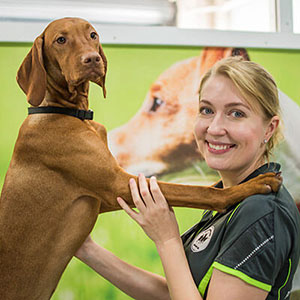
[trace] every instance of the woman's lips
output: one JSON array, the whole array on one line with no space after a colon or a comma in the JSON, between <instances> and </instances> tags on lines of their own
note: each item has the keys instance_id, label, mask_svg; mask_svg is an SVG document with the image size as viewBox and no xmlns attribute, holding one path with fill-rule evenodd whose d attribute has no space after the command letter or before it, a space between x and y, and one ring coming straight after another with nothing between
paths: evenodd
<instances>
[{"instance_id":1,"label":"woman's lips","mask_svg":"<svg viewBox=\"0 0 300 300\"><path fill-rule=\"evenodd\" d=\"M237 145L233 144L217 143L214 143L206 141L206 142L208 149L209 152L215 154L221 154L229 152L229 151Z\"/></svg>"}]
</instances>

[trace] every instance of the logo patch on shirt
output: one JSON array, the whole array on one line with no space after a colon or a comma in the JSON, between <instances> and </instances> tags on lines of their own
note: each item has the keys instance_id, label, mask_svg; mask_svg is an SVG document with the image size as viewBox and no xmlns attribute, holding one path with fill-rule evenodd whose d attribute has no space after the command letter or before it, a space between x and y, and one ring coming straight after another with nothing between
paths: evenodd
<instances>
[{"instance_id":1,"label":"logo patch on shirt","mask_svg":"<svg viewBox=\"0 0 300 300\"><path fill-rule=\"evenodd\" d=\"M191 245L191 250L194 252L199 252L205 249L208 245L209 244L214 231L214 226L211 226L211 227L202 232L198 234Z\"/></svg>"}]
</instances>

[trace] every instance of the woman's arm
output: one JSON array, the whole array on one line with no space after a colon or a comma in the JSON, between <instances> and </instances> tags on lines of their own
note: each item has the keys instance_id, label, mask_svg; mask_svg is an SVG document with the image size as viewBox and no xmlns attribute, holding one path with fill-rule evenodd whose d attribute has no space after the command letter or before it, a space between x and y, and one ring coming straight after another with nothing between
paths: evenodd
<instances>
[{"instance_id":1,"label":"woman's arm","mask_svg":"<svg viewBox=\"0 0 300 300\"><path fill-rule=\"evenodd\" d=\"M228 300L226 299L234 300L254 300L252 299L261 300L266 299L268 292L251 285L243 281L237 277L227 274L217 269L214 269L213 272L208 290L208 295L207 300Z\"/></svg>"},{"instance_id":2,"label":"woman's arm","mask_svg":"<svg viewBox=\"0 0 300 300\"><path fill-rule=\"evenodd\" d=\"M164 269L172 300L186 300L202 299L191 275L182 244L178 241L173 240L168 242L164 245L156 245L163 264ZM254 300L252 299L263 300L268 296L268 292L251 285L243 281L239 278L225 273L217 269L214 269L209 286L207 300Z\"/></svg>"},{"instance_id":3,"label":"woman's arm","mask_svg":"<svg viewBox=\"0 0 300 300\"><path fill-rule=\"evenodd\" d=\"M161 258L171 297L172 300L203 300L196 286L192 277L181 240L170 240L163 244L157 244L157 249L159 254Z\"/></svg>"},{"instance_id":4,"label":"woman's arm","mask_svg":"<svg viewBox=\"0 0 300 300\"><path fill-rule=\"evenodd\" d=\"M95 243L89 236L82 246L77 252L75 256L85 263L110 282L128 295L135 299L146 300L169 300L170 298L168 289L165 278L156 274L151 273L131 265L123 261L107 250Z\"/></svg>"},{"instance_id":5,"label":"woman's arm","mask_svg":"<svg viewBox=\"0 0 300 300\"><path fill-rule=\"evenodd\" d=\"M148 188L145 176L139 175L139 189L134 179L130 181L130 186L134 202L139 212L132 210L120 197L118 201L121 206L127 213L131 217L142 227L145 232L155 243L162 262L167 281L169 291L172 300L201 300L202 298L198 289L194 282L186 257L180 236L178 226L173 209L169 207L163 195L160 190L155 178L150 178L150 187ZM254 299L261 300L266 298L267 292L250 285L238 278L215 269L214 269L208 292L207 300L241 300L252 300Z\"/></svg>"},{"instance_id":6,"label":"woman's arm","mask_svg":"<svg viewBox=\"0 0 300 300\"><path fill-rule=\"evenodd\" d=\"M139 183L140 193L134 179L130 183L131 191L134 202L139 211L132 210L121 198L117 199L122 208L142 227L145 232L155 243L162 262L166 278L157 275L128 264L120 259L110 252L94 243L89 236L82 246L77 252L76 256L117 287L130 296L135 299L148 300L172 299L173 300L201 300L202 298L194 282L186 257L180 236L178 226L173 209L169 207L154 178L150 178L150 191L144 176L139 176ZM207 300L253 300L251 299L264 300L267 296L267 292L250 285L238 278L215 269L214 268L213 273L209 286Z\"/></svg>"},{"instance_id":7,"label":"woman's arm","mask_svg":"<svg viewBox=\"0 0 300 300\"><path fill-rule=\"evenodd\" d=\"M181 240L178 226L173 209L169 207L165 199L160 190L156 180L153 176L150 180L150 190L149 190L145 177L142 175L139 176L139 190L134 179L130 181L130 186L134 202L139 212L133 210L120 198L117 199L122 208L142 227L145 232L155 243L162 262L167 281L169 291L172 300L201 300L202 298L193 280Z\"/></svg>"},{"instance_id":8,"label":"woman's arm","mask_svg":"<svg viewBox=\"0 0 300 300\"><path fill-rule=\"evenodd\" d=\"M75 255L102 276L131 297L135 299L151 300L170 299L167 283L165 278L130 265L123 261L107 250L99 246L89 237ZM202 299L193 281L185 276L180 276L180 274L184 275L188 266L184 261L179 262L178 257L182 256L183 246L179 242L174 240L158 247L158 251L161 257L168 283L173 286L172 291L174 295L171 299L189 299ZM259 300L266 299L267 292L252 286L235 277L214 269L208 291L208 300L251 300L255 299ZM192 296L194 292L197 296Z\"/></svg>"}]
</instances>

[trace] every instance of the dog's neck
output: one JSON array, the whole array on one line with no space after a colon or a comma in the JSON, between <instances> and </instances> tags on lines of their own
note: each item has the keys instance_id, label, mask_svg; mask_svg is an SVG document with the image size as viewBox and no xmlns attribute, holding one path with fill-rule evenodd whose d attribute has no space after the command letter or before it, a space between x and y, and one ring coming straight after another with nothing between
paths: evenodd
<instances>
[{"instance_id":1,"label":"dog's neck","mask_svg":"<svg viewBox=\"0 0 300 300\"><path fill-rule=\"evenodd\" d=\"M88 98L89 86L89 82L87 81L77 86L68 85L66 81L57 82L59 81L53 79L48 75L47 82L47 88L44 100L42 101L41 106L55 106L62 107L71 108L75 109L88 110L89 105Z\"/></svg>"}]
</instances>

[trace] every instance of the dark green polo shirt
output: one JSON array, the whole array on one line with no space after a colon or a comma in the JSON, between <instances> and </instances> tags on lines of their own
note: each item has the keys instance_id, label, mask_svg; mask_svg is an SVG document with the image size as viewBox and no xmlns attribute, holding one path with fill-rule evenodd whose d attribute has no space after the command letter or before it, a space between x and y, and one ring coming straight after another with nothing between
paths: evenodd
<instances>
[{"instance_id":1,"label":"dark green polo shirt","mask_svg":"<svg viewBox=\"0 0 300 300\"><path fill-rule=\"evenodd\" d=\"M205 210L200 221L185 233L182 236L185 251L194 280L201 294L205 299L211 276L214 268L237 277L251 285L255 286L269 292L267 299L288 299L292 286L292 280L298 264L300 251L300 216L293 199L283 185L278 192L265 195L259 194L249 197L240 203L230 208L223 214ZM267 172L278 172L281 166L275 163L269 163L259 168L244 180L245 181ZM222 181L216 187L222 188Z\"/></svg>"}]
</instances>

